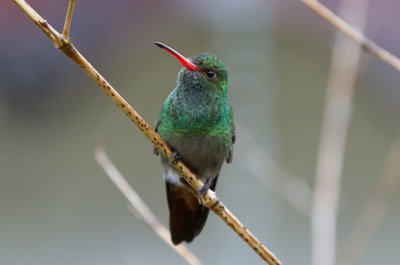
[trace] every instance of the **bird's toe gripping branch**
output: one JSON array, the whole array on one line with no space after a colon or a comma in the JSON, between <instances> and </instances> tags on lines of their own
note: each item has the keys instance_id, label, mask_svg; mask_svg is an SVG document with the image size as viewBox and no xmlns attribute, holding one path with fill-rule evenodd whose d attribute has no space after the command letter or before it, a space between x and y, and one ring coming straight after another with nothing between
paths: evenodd
<instances>
[{"instance_id":1,"label":"bird's toe gripping branch","mask_svg":"<svg viewBox=\"0 0 400 265\"><path fill-rule=\"evenodd\" d=\"M204 194L200 195L199 193L198 195L199 203L207 207L211 208L219 204L219 200L215 192L210 189L207 189Z\"/></svg>"},{"instance_id":2,"label":"bird's toe gripping branch","mask_svg":"<svg viewBox=\"0 0 400 265\"><path fill-rule=\"evenodd\" d=\"M180 155L176 152L175 152L171 155L171 159L168 163L168 164L170 167L176 164L177 164L177 162L181 159Z\"/></svg>"},{"instance_id":3,"label":"bird's toe gripping branch","mask_svg":"<svg viewBox=\"0 0 400 265\"><path fill-rule=\"evenodd\" d=\"M202 197L202 196L206 195L209 190L211 183L211 178L209 178L200 189L197 189L196 192L198 196L198 197Z\"/></svg>"}]
</instances>

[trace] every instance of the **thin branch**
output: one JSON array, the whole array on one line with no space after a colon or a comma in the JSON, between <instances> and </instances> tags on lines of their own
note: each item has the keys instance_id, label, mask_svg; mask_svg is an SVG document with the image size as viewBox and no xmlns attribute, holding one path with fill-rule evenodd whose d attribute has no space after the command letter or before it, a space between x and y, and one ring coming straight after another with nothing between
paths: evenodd
<instances>
[{"instance_id":1,"label":"thin branch","mask_svg":"<svg viewBox=\"0 0 400 265\"><path fill-rule=\"evenodd\" d=\"M291 174L274 160L268 152L261 148L246 129L236 123L236 131L238 136L240 136L240 141L237 142L237 149L242 151L238 153L238 160L249 173L255 179L266 188L280 197L295 209L306 216L310 216L312 192L308 184L303 180Z\"/></svg>"},{"instance_id":2,"label":"thin branch","mask_svg":"<svg viewBox=\"0 0 400 265\"><path fill-rule=\"evenodd\" d=\"M52 27L46 23L41 23L44 19L37 13L23 0L13 0L23 11L50 39L55 45L55 47L61 51L79 65L82 69L130 119L154 145L167 160L172 162L174 158L172 156L173 152L155 131L141 117L116 91L100 74L76 49L69 40L64 38L55 30L48 30ZM270 251L248 230L242 224L226 207L213 191L210 190L200 197L203 205L207 207L215 213L245 241L261 258L271 265L277 265L281 264L274 254ZM181 160L173 165L192 188L197 190L204 186L198 178Z\"/></svg>"},{"instance_id":3,"label":"thin branch","mask_svg":"<svg viewBox=\"0 0 400 265\"><path fill-rule=\"evenodd\" d=\"M396 69L400 72L400 59L376 44L371 40L366 37L360 32L351 27L351 26L339 17L333 13L321 3L315 0L300 0L305 4L343 33L358 44L364 50L369 52Z\"/></svg>"},{"instance_id":4,"label":"thin branch","mask_svg":"<svg viewBox=\"0 0 400 265\"><path fill-rule=\"evenodd\" d=\"M64 27L62 34L63 37L68 40L69 38L69 33L71 22L72 16L75 0L70 0L69 2L68 9L65 22Z\"/></svg>"},{"instance_id":5,"label":"thin branch","mask_svg":"<svg viewBox=\"0 0 400 265\"><path fill-rule=\"evenodd\" d=\"M383 167L381 174L371 197L367 203L359 220L343 246L342 251L342 261L338 264L351 265L357 264L360 258L365 251L370 241L387 212L389 207L389 204L395 195L400 183L400 137L398 137L392 145Z\"/></svg>"},{"instance_id":6,"label":"thin branch","mask_svg":"<svg viewBox=\"0 0 400 265\"><path fill-rule=\"evenodd\" d=\"M355 82L357 74L361 51L359 47L345 38L338 32L333 50L331 66L328 79L323 120L316 169L316 173L315 188L311 218L312 228L312 265L335 265L337 215L343 165L348 128L351 115L351 107ZM357 20L357 24L363 29L367 12L367 1L353 0L341 1L340 10L341 15L349 10L353 11L352 15Z\"/></svg>"},{"instance_id":7,"label":"thin branch","mask_svg":"<svg viewBox=\"0 0 400 265\"><path fill-rule=\"evenodd\" d=\"M146 224L163 240L183 258L187 261L188 264L195 265L201 265L201 263L193 253L182 244L176 246L171 242L169 232L161 223L139 196L122 175L108 157L102 145L103 144L97 144L95 151L95 156L96 160L110 179L127 199L132 207L134 215Z\"/></svg>"}]
</instances>

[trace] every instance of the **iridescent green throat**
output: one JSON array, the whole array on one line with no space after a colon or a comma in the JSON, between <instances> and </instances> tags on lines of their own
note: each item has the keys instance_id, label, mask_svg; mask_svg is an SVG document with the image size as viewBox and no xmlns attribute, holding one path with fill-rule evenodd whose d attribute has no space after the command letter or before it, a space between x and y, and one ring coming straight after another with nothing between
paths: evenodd
<instances>
[{"instance_id":1,"label":"iridescent green throat","mask_svg":"<svg viewBox=\"0 0 400 265\"><path fill-rule=\"evenodd\" d=\"M163 124L161 130L162 134L169 134L191 136L204 136L208 134L212 135L216 134L220 131L218 127L225 127L227 123L231 123L231 116L226 94L222 93L215 95L215 93L207 93L196 91L188 91L191 90L178 85L175 90L171 92L165 102L163 111L159 114Z\"/></svg>"}]
</instances>

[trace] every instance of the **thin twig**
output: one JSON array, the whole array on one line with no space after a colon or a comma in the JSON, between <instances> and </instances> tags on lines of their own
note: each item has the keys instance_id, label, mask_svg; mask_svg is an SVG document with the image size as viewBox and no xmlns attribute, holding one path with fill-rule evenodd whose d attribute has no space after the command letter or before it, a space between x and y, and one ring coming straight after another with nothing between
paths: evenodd
<instances>
[{"instance_id":1,"label":"thin twig","mask_svg":"<svg viewBox=\"0 0 400 265\"><path fill-rule=\"evenodd\" d=\"M351 107L355 82L357 74L361 51L359 47L346 38L338 32L333 50L331 66L328 81L326 94L325 105L319 149L316 168L316 175L315 188L311 218L312 226L312 265L335 265L336 234L338 201L339 196L349 121L351 116ZM352 16L358 18L356 23L363 29L367 12L367 1L353 0L346 0L341 2L340 11L342 15L350 10L353 11Z\"/></svg>"},{"instance_id":2,"label":"thin twig","mask_svg":"<svg viewBox=\"0 0 400 265\"><path fill-rule=\"evenodd\" d=\"M63 37L68 40L69 38L69 32L71 23L72 15L74 7L75 0L70 0L69 3L66 18L62 34Z\"/></svg>"},{"instance_id":3,"label":"thin twig","mask_svg":"<svg viewBox=\"0 0 400 265\"><path fill-rule=\"evenodd\" d=\"M174 159L173 152L155 131L141 117L116 91L100 74L76 49L69 40L64 38L55 30L48 30L52 27L46 23L40 23L46 21L37 13L23 0L13 0L23 11L50 39L55 45L55 47L61 51L79 65L82 69L130 119L154 145L167 160L172 162ZM271 265L277 265L281 264L274 254L270 251L248 230L242 224L226 207L213 191L208 190L208 192L201 196L202 204L207 207L215 213L245 241L261 258ZM190 186L195 190L200 189L204 184L198 178L181 160L173 165Z\"/></svg>"},{"instance_id":4,"label":"thin twig","mask_svg":"<svg viewBox=\"0 0 400 265\"><path fill-rule=\"evenodd\" d=\"M167 228L165 228L140 197L121 174L112 162L108 157L101 143L98 143L95 150L95 156L96 160L110 179L127 199L134 210L134 214L138 215L139 219L146 224L163 240L183 258L187 261L188 264L195 265L201 265L201 263L193 253L182 244L175 246L171 241L169 232Z\"/></svg>"},{"instance_id":5,"label":"thin twig","mask_svg":"<svg viewBox=\"0 0 400 265\"><path fill-rule=\"evenodd\" d=\"M351 26L339 17L333 13L321 3L315 0L300 0L305 4L321 16L327 21L354 41L359 44L362 49L369 52L396 69L400 71L400 59L381 47L376 44L371 40L366 37L360 32L351 27Z\"/></svg>"},{"instance_id":6,"label":"thin twig","mask_svg":"<svg viewBox=\"0 0 400 265\"><path fill-rule=\"evenodd\" d=\"M370 241L387 212L390 202L396 193L400 183L400 137L398 137L392 145L383 167L381 174L371 197L367 203L359 220L343 246L342 251L342 261L338 264L349 265L353 265L357 264L360 258L365 251Z\"/></svg>"},{"instance_id":7,"label":"thin twig","mask_svg":"<svg viewBox=\"0 0 400 265\"><path fill-rule=\"evenodd\" d=\"M249 173L255 179L266 188L280 197L295 209L306 216L310 216L312 192L310 188L306 182L298 177L291 174L274 160L272 156L259 145L245 128L237 124L236 125L236 132L240 139L237 143L237 149L242 151L238 153L238 160Z\"/></svg>"}]
</instances>

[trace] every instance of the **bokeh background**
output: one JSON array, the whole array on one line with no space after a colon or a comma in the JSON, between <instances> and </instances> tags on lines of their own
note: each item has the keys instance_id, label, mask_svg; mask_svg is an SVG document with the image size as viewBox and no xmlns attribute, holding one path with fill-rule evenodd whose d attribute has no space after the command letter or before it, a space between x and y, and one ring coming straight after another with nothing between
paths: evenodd
<instances>
[{"instance_id":1,"label":"bokeh background","mask_svg":"<svg viewBox=\"0 0 400 265\"><path fill-rule=\"evenodd\" d=\"M168 93L174 88L179 65L172 57L152 44L155 40L166 43L186 56L205 51L217 54L229 69L229 98L234 109L238 130L233 163L223 167L217 191L226 204L253 233L278 256L284 264L311 264L310 220L306 213L292 206L274 183L280 178L278 171L265 166L281 167L297 181L298 185L286 192L307 202L315 179L315 167L321 127L326 84L335 32L333 28L299 1L255 0L187 1L138 1L116 0L112 1L77 1L72 21L71 36L76 47L148 122L154 121ZM152 154L152 146L121 112L75 64L57 50L39 29L10 1L2 1L0 11L0 264L185 264L183 260L142 223L127 211L127 202L94 161L95 133L104 133L107 153L125 176L164 224L168 225L168 212L159 159ZM338 254L357 222L382 170L383 164L398 133L400 106L399 72L364 52L357 81L345 157L338 223ZM219 218L211 213L204 230L189 247L204 264L264 264ZM400 233L400 195L396 193L388 206L388 210L361 259L359 264L398 264ZM400 54L400 36L398 32L400 4L397 0L370 0L365 34L395 54ZM68 4L67 0L40 1L30 0L30 4L56 29L61 30ZM322 1L334 11L338 11L338 0Z\"/></svg>"}]
</instances>

